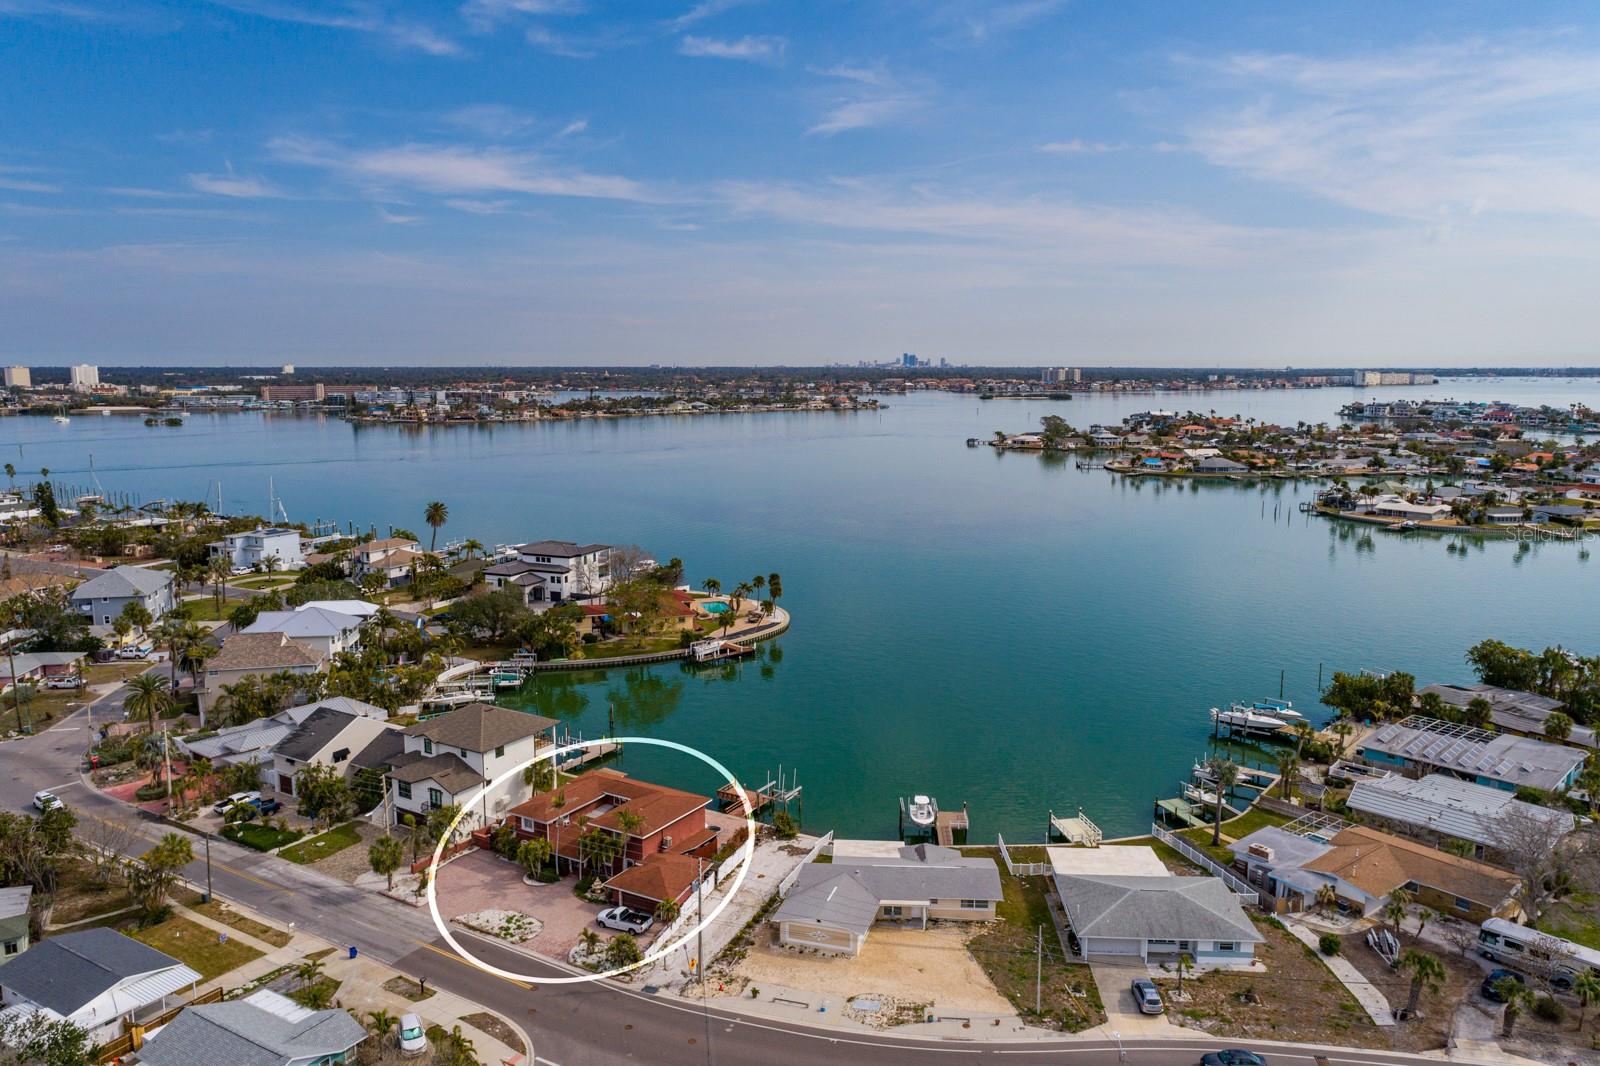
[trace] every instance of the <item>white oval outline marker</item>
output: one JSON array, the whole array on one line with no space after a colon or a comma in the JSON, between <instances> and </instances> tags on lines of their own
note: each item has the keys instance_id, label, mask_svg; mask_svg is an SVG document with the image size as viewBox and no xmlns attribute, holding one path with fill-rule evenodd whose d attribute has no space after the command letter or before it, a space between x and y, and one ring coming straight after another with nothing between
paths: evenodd
<instances>
[{"instance_id":1,"label":"white oval outline marker","mask_svg":"<svg viewBox=\"0 0 1600 1066\"><path fill-rule=\"evenodd\" d=\"M647 737L604 737L571 743L542 752L512 768L474 792L436 844L428 869L427 902L436 929L464 961L484 971L507 979L538 984L581 984L622 974L651 963L684 945L719 916L737 894L753 862L756 828L748 795L733 774L716 759L697 749L674 741ZM651 952L636 962L600 973L563 977L538 977L502 969L475 957L458 943L439 914L436 897L436 873L445 844L461 820L484 794L535 763L563 755L604 743L653 745L679 751L696 757L724 776L737 791L745 814L746 840L740 849L745 859L739 865L732 885L724 899L676 942ZM704 960L697 960L697 967L703 972Z\"/></svg>"}]
</instances>

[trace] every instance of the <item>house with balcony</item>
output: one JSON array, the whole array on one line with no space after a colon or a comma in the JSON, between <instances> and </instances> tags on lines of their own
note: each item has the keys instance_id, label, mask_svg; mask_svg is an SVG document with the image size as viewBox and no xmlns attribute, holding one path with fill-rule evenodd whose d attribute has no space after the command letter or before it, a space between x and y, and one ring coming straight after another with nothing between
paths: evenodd
<instances>
[{"instance_id":1,"label":"house with balcony","mask_svg":"<svg viewBox=\"0 0 1600 1066\"><path fill-rule=\"evenodd\" d=\"M424 555L418 542L407 538L390 537L368 541L356 546L349 555L351 578L359 583L366 576L375 574L382 577L387 588L408 583L413 568L421 561Z\"/></svg>"},{"instance_id":2,"label":"house with balcony","mask_svg":"<svg viewBox=\"0 0 1600 1066\"><path fill-rule=\"evenodd\" d=\"M719 845L719 831L706 823L708 797L635 779L612 768L593 769L562 784L559 788L535 795L509 810L509 822L523 839L549 839L558 871L594 874L603 879L602 887L619 903L651 910L663 899L682 904ZM609 833L616 841L616 857L596 866L580 844L580 838L591 832Z\"/></svg>"},{"instance_id":3,"label":"house with balcony","mask_svg":"<svg viewBox=\"0 0 1600 1066\"><path fill-rule=\"evenodd\" d=\"M160 621L176 604L173 572L134 566L119 566L102 572L75 587L69 595L73 608L88 617L91 624L112 625L129 604L139 604L147 610L154 621Z\"/></svg>"},{"instance_id":4,"label":"house with balcony","mask_svg":"<svg viewBox=\"0 0 1600 1066\"><path fill-rule=\"evenodd\" d=\"M306 565L302 534L298 529L270 527L263 527L250 531L228 534L222 539L208 545L210 557L226 559L230 567L259 568L270 558L276 561L272 564L279 570L297 570Z\"/></svg>"},{"instance_id":5,"label":"house with balcony","mask_svg":"<svg viewBox=\"0 0 1600 1066\"><path fill-rule=\"evenodd\" d=\"M432 809L464 803L472 794L512 768L531 759L542 747L552 744L557 720L483 703L470 703L404 728L399 751L384 756L391 802L396 823L407 813L423 820ZM479 797L458 828L469 830L501 821L509 809L529 794L529 788L518 775Z\"/></svg>"},{"instance_id":6,"label":"house with balcony","mask_svg":"<svg viewBox=\"0 0 1600 1066\"><path fill-rule=\"evenodd\" d=\"M579 544L567 541L543 540L516 546L514 558L496 563L483 571L485 582L491 589L511 588L520 592L525 605L537 610L575 599L591 599L604 593L618 576L613 573L613 547L601 544Z\"/></svg>"}]
</instances>

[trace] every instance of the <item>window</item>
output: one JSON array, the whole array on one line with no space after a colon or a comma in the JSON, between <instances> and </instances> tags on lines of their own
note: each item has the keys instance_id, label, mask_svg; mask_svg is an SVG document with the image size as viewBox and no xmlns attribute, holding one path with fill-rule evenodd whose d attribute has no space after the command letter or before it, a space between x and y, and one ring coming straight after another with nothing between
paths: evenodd
<instances>
[{"instance_id":1,"label":"window","mask_svg":"<svg viewBox=\"0 0 1600 1066\"><path fill-rule=\"evenodd\" d=\"M1470 910L1472 905L1470 900L1458 897L1454 899L1454 905L1456 909L1464 911Z\"/></svg>"},{"instance_id":2,"label":"window","mask_svg":"<svg viewBox=\"0 0 1600 1066\"><path fill-rule=\"evenodd\" d=\"M498 745L494 751L494 756L497 758L502 758L505 754L505 745Z\"/></svg>"},{"instance_id":3,"label":"window","mask_svg":"<svg viewBox=\"0 0 1600 1066\"><path fill-rule=\"evenodd\" d=\"M1217 942L1217 950L1220 952L1232 952L1236 950L1236 942Z\"/></svg>"},{"instance_id":4,"label":"window","mask_svg":"<svg viewBox=\"0 0 1600 1066\"><path fill-rule=\"evenodd\" d=\"M428 790L429 802L432 807L442 807L444 803L443 793L438 788L431 788Z\"/></svg>"},{"instance_id":5,"label":"window","mask_svg":"<svg viewBox=\"0 0 1600 1066\"><path fill-rule=\"evenodd\" d=\"M4 943L4 953L7 957L19 954L20 949L18 939L9 940Z\"/></svg>"},{"instance_id":6,"label":"window","mask_svg":"<svg viewBox=\"0 0 1600 1066\"><path fill-rule=\"evenodd\" d=\"M350 755L350 750L346 748L335 750L331 757L334 764L340 763L348 759Z\"/></svg>"},{"instance_id":7,"label":"window","mask_svg":"<svg viewBox=\"0 0 1600 1066\"><path fill-rule=\"evenodd\" d=\"M897 918L902 916L903 908L898 905L886 905L882 907L882 917L887 918Z\"/></svg>"},{"instance_id":8,"label":"window","mask_svg":"<svg viewBox=\"0 0 1600 1066\"><path fill-rule=\"evenodd\" d=\"M1419 886L1417 882L1413 881L1407 881L1403 887L1406 892L1415 895L1419 890Z\"/></svg>"},{"instance_id":9,"label":"window","mask_svg":"<svg viewBox=\"0 0 1600 1066\"><path fill-rule=\"evenodd\" d=\"M432 755L433 753L433 744L430 738L424 738L423 743L423 749L425 754Z\"/></svg>"},{"instance_id":10,"label":"window","mask_svg":"<svg viewBox=\"0 0 1600 1066\"><path fill-rule=\"evenodd\" d=\"M397 789L398 797L402 799L412 799L412 788L409 782L400 781L396 783Z\"/></svg>"},{"instance_id":11,"label":"window","mask_svg":"<svg viewBox=\"0 0 1600 1066\"><path fill-rule=\"evenodd\" d=\"M988 901L971 899L962 899L959 905L961 909L987 909L989 905Z\"/></svg>"},{"instance_id":12,"label":"window","mask_svg":"<svg viewBox=\"0 0 1600 1066\"><path fill-rule=\"evenodd\" d=\"M519 817L519 821L522 829L528 832L533 832L534 828L534 823L532 819L525 817Z\"/></svg>"}]
</instances>

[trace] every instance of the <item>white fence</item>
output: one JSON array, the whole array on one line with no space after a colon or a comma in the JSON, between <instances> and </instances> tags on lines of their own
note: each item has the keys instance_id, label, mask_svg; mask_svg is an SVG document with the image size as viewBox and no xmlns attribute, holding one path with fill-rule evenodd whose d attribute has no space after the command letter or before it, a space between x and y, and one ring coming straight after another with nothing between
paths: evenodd
<instances>
[{"instance_id":1,"label":"white fence","mask_svg":"<svg viewBox=\"0 0 1600 1066\"><path fill-rule=\"evenodd\" d=\"M1238 895L1249 898L1249 902L1259 905L1260 893L1256 888L1227 869L1183 838L1158 825L1152 824L1152 833L1157 840L1175 849L1187 859L1218 877Z\"/></svg>"},{"instance_id":2,"label":"white fence","mask_svg":"<svg viewBox=\"0 0 1600 1066\"><path fill-rule=\"evenodd\" d=\"M1003 837L997 834L998 849L1009 872L1014 876L1043 876L1051 873L1051 868L1048 862L1019 863L1013 861Z\"/></svg>"},{"instance_id":3,"label":"white fence","mask_svg":"<svg viewBox=\"0 0 1600 1066\"><path fill-rule=\"evenodd\" d=\"M834 831L830 831L815 842L805 856L778 885L777 894L781 897L786 897L788 893L794 886L804 866L814 861L817 856L826 848L831 848L834 838Z\"/></svg>"}]
</instances>

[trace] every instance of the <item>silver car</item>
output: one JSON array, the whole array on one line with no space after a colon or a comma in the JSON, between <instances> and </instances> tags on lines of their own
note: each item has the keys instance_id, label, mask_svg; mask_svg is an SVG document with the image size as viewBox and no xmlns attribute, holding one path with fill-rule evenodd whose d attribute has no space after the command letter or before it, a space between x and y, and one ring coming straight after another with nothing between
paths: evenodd
<instances>
[{"instance_id":1,"label":"silver car","mask_svg":"<svg viewBox=\"0 0 1600 1066\"><path fill-rule=\"evenodd\" d=\"M415 1013L407 1013L402 1015L399 1021L399 1050L407 1057L420 1056L428 1051L429 1046L424 1027L419 1015Z\"/></svg>"}]
</instances>

